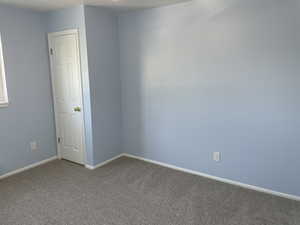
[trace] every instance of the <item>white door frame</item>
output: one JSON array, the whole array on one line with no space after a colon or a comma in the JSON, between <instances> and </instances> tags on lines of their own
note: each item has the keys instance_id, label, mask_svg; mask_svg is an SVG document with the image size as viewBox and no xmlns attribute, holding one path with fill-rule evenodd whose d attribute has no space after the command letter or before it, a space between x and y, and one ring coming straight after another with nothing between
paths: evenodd
<instances>
[{"instance_id":1,"label":"white door frame","mask_svg":"<svg viewBox=\"0 0 300 225\"><path fill-rule=\"evenodd\" d=\"M52 54L52 40L54 37L71 34L75 34L77 45L77 51L78 53L77 58L79 63L79 67L81 80L81 87L82 109L82 118L83 124L82 141L83 155L84 165L87 165L87 157L86 146L85 139L86 141L85 132L85 123L84 116L85 108L84 110L83 91L83 81L82 74L81 61L81 57L79 35L79 30L77 29L70 29L61 31L57 32L54 32L48 33L48 40L50 67L50 76L51 80L53 104L54 108L55 123L56 139L57 153L58 159L62 159L61 147L59 142L58 139L58 121L57 110L55 106L56 104L54 83L53 74L54 69L53 65Z\"/></svg>"}]
</instances>

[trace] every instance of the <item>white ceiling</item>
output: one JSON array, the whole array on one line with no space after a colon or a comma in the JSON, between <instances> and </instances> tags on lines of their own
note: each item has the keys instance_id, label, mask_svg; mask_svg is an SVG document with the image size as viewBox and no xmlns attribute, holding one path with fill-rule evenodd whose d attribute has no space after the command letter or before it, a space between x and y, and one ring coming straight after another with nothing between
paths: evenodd
<instances>
[{"instance_id":1,"label":"white ceiling","mask_svg":"<svg viewBox=\"0 0 300 225\"><path fill-rule=\"evenodd\" d=\"M148 8L156 7L184 2L188 1L190 0L0 0L0 3L4 3L6 4L13 5L24 8L30 8L36 10L42 11L46 11L74 6L79 4L83 4L97 6L101 6L119 10L141 9Z\"/></svg>"}]
</instances>

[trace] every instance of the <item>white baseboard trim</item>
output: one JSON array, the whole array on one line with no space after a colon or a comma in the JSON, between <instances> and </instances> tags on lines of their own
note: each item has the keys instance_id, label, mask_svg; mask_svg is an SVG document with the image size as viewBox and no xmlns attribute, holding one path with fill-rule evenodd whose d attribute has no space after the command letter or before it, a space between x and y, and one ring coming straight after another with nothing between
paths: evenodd
<instances>
[{"instance_id":1,"label":"white baseboard trim","mask_svg":"<svg viewBox=\"0 0 300 225\"><path fill-rule=\"evenodd\" d=\"M3 179L11 176L25 171L36 167L47 163L57 159L57 156L53 156L53 157L43 160L33 164L27 166L13 171L7 173L0 176L0 180L2 180Z\"/></svg>"},{"instance_id":2,"label":"white baseboard trim","mask_svg":"<svg viewBox=\"0 0 300 225\"><path fill-rule=\"evenodd\" d=\"M123 154L120 154L112 158L105 161L94 166L93 166L86 164L85 167L90 170L94 170L107 164L110 163L110 162L115 160L123 156L125 156L125 154L121 153Z\"/></svg>"},{"instance_id":3,"label":"white baseboard trim","mask_svg":"<svg viewBox=\"0 0 300 225\"><path fill-rule=\"evenodd\" d=\"M127 153L121 155L124 156L144 161L158 165L176 170L196 175L210 179L233 185L252 190L281 197L297 201L300 201L300 196L292 195L275 191L268 189L263 188L252 185L247 184L219 177L210 175L192 170L187 169L164 163L157 161L152 160L137 156L130 154L125 154Z\"/></svg>"}]
</instances>

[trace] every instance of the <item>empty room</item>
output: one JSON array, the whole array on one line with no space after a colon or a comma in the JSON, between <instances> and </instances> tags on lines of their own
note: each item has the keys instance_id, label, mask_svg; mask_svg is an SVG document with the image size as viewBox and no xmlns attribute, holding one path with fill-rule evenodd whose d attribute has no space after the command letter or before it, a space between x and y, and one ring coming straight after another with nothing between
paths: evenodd
<instances>
[{"instance_id":1,"label":"empty room","mask_svg":"<svg viewBox=\"0 0 300 225\"><path fill-rule=\"evenodd\" d=\"M300 9L300 0L25 0L0 0L0 225L300 225Z\"/></svg>"}]
</instances>

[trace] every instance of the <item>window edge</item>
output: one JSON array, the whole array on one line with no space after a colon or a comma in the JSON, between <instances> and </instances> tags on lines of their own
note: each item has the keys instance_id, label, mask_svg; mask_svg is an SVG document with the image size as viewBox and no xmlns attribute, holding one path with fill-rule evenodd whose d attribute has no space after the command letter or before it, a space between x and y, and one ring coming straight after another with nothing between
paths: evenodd
<instances>
[{"instance_id":1,"label":"window edge","mask_svg":"<svg viewBox=\"0 0 300 225\"><path fill-rule=\"evenodd\" d=\"M3 94L4 99L1 100L3 101L0 101L0 107L7 107L9 104L8 92L7 89L5 65L4 61L2 40L1 33L0 34L0 74L1 78L0 83L2 79L2 82Z\"/></svg>"},{"instance_id":2,"label":"window edge","mask_svg":"<svg viewBox=\"0 0 300 225\"><path fill-rule=\"evenodd\" d=\"M0 102L0 108L4 108L9 106L9 102L7 101L2 101L4 102Z\"/></svg>"}]
</instances>

